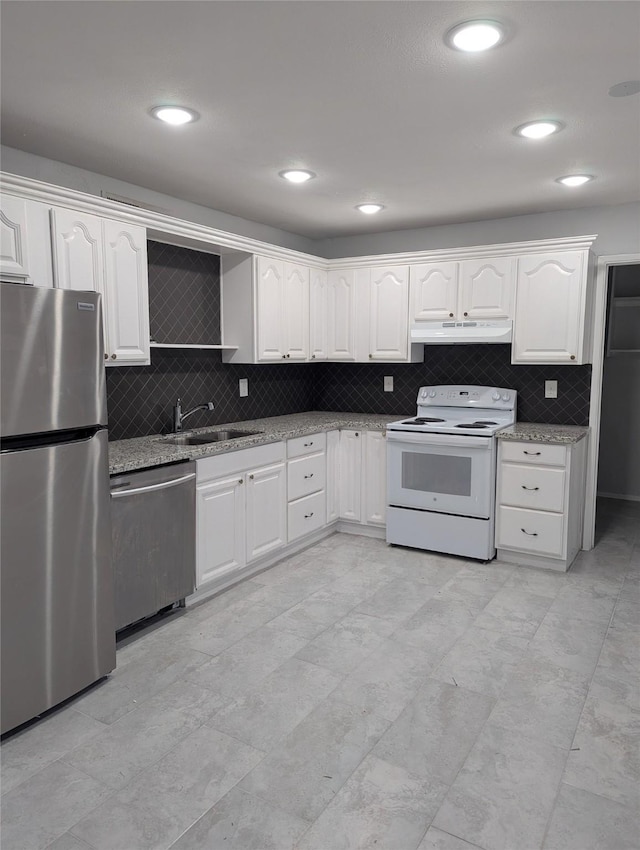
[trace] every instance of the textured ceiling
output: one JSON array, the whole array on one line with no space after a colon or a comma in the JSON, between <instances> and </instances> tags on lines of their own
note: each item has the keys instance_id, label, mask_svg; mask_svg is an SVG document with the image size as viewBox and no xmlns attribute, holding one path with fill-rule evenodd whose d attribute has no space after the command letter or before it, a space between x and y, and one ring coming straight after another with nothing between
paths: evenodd
<instances>
[{"instance_id":1,"label":"textured ceiling","mask_svg":"<svg viewBox=\"0 0 640 850\"><path fill-rule=\"evenodd\" d=\"M615 99L607 94L613 83L640 78L640 2L539 0L447 2L214 2L131 0L124 2L25 2L6 0L2 4L2 143L315 239L596 205L624 203L640 199L640 95ZM461 21L484 16L505 22L510 36L501 47L483 54L463 54L449 49L442 40L448 28ZM148 108L159 103L185 104L202 113L197 124L172 129L149 117ZM538 143L513 136L513 127L536 118L558 118L566 124L564 132ZM318 177L304 186L290 186L276 174L289 166L314 170ZM598 179L581 189L568 190L553 179L572 171L594 173ZM387 208L373 219L354 211L355 203L378 200Z\"/></svg>"}]
</instances>

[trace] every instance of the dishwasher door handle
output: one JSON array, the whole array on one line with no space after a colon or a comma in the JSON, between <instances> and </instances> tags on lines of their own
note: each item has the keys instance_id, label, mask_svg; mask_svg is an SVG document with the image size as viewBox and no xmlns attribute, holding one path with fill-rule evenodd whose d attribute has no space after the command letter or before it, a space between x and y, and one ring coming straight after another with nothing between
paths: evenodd
<instances>
[{"instance_id":1,"label":"dishwasher door handle","mask_svg":"<svg viewBox=\"0 0 640 850\"><path fill-rule=\"evenodd\" d=\"M184 483L197 477L194 472L179 478L156 484L125 490L114 490L110 493L112 498L119 498L127 496L157 491L170 488Z\"/></svg>"}]
</instances>

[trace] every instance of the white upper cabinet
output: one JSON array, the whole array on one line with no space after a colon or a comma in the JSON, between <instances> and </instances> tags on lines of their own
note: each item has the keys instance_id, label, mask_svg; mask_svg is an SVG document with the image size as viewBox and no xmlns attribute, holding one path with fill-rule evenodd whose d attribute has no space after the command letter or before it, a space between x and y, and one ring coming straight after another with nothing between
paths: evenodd
<instances>
[{"instance_id":1,"label":"white upper cabinet","mask_svg":"<svg viewBox=\"0 0 640 850\"><path fill-rule=\"evenodd\" d=\"M309 337L309 268L300 265L258 256L256 260L257 342L257 361L276 361L286 359L303 361L308 359Z\"/></svg>"},{"instance_id":2,"label":"white upper cabinet","mask_svg":"<svg viewBox=\"0 0 640 850\"><path fill-rule=\"evenodd\" d=\"M512 363L583 363L589 361L587 321L587 251L533 254L519 258L517 274L512 359Z\"/></svg>"},{"instance_id":3,"label":"white upper cabinet","mask_svg":"<svg viewBox=\"0 0 640 850\"><path fill-rule=\"evenodd\" d=\"M309 295L310 273L308 267L290 263L284 263L283 310L284 344L286 359L304 361L308 359L309 351Z\"/></svg>"},{"instance_id":4,"label":"white upper cabinet","mask_svg":"<svg viewBox=\"0 0 640 850\"><path fill-rule=\"evenodd\" d=\"M480 320L485 319L507 319L512 317L512 302L515 283L516 257L500 257L477 260L464 260L460 264L458 319Z\"/></svg>"},{"instance_id":5,"label":"white upper cabinet","mask_svg":"<svg viewBox=\"0 0 640 850\"><path fill-rule=\"evenodd\" d=\"M55 285L59 288L104 293L104 275L102 219L97 216L60 208L54 208L51 213L52 219L53 260Z\"/></svg>"},{"instance_id":6,"label":"white upper cabinet","mask_svg":"<svg viewBox=\"0 0 640 850\"><path fill-rule=\"evenodd\" d=\"M389 361L393 360L406 361L408 356L408 318L409 266L372 267L370 288L369 359Z\"/></svg>"},{"instance_id":7,"label":"white upper cabinet","mask_svg":"<svg viewBox=\"0 0 640 850\"><path fill-rule=\"evenodd\" d=\"M410 313L412 322L427 321L444 321L455 316L457 311L458 295L458 275L459 271L457 262L416 264L410 267L410 296L411 304Z\"/></svg>"},{"instance_id":8,"label":"white upper cabinet","mask_svg":"<svg viewBox=\"0 0 640 850\"><path fill-rule=\"evenodd\" d=\"M356 361L356 274L354 269L329 270L327 286L327 315L328 341L327 356L329 360Z\"/></svg>"},{"instance_id":9,"label":"white upper cabinet","mask_svg":"<svg viewBox=\"0 0 640 850\"><path fill-rule=\"evenodd\" d=\"M104 291L109 359L121 365L145 364L150 362L147 246L145 228L103 219L103 230L105 261L105 286Z\"/></svg>"},{"instance_id":10,"label":"white upper cabinet","mask_svg":"<svg viewBox=\"0 0 640 850\"><path fill-rule=\"evenodd\" d=\"M12 196L3 195L0 204L0 273L25 279L29 277L29 258L26 201Z\"/></svg>"},{"instance_id":11,"label":"white upper cabinet","mask_svg":"<svg viewBox=\"0 0 640 850\"><path fill-rule=\"evenodd\" d=\"M148 275L145 228L55 207L51 212L54 278L56 287L75 290L92 290L102 294L105 353L105 361L110 365L142 365L150 363L148 289Z\"/></svg>"},{"instance_id":12,"label":"white upper cabinet","mask_svg":"<svg viewBox=\"0 0 640 850\"><path fill-rule=\"evenodd\" d=\"M262 361L281 360L286 357L285 342L283 330L284 270L284 264L280 261L258 256L256 264L257 338L257 360Z\"/></svg>"},{"instance_id":13,"label":"white upper cabinet","mask_svg":"<svg viewBox=\"0 0 640 850\"><path fill-rule=\"evenodd\" d=\"M310 311L309 315L310 333L309 351L311 360L327 360L328 356L328 276L326 271L319 269L312 269L310 276Z\"/></svg>"}]
</instances>

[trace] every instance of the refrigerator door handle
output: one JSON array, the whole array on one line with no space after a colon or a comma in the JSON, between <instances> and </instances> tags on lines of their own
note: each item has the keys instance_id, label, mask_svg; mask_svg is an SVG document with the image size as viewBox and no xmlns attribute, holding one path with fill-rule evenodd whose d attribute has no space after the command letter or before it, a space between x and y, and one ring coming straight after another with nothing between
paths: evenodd
<instances>
[{"instance_id":1,"label":"refrigerator door handle","mask_svg":"<svg viewBox=\"0 0 640 850\"><path fill-rule=\"evenodd\" d=\"M112 498L122 498L122 497L161 490L176 486L195 478L195 472L181 477L168 481L142 487L134 488L126 490L116 490L111 492Z\"/></svg>"}]
</instances>

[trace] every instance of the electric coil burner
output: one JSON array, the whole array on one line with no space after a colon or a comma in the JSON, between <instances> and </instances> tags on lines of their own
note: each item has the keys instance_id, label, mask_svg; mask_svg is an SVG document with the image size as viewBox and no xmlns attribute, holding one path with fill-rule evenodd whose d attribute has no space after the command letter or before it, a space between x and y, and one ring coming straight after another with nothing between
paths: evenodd
<instances>
[{"instance_id":1,"label":"electric coil burner","mask_svg":"<svg viewBox=\"0 0 640 850\"><path fill-rule=\"evenodd\" d=\"M496 460L496 432L515 421L517 392L511 389L470 386L434 386L419 389L417 417L390 423L387 428L388 480L387 542L485 560L495 557L494 534Z\"/></svg>"}]
</instances>

